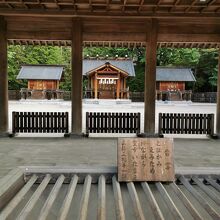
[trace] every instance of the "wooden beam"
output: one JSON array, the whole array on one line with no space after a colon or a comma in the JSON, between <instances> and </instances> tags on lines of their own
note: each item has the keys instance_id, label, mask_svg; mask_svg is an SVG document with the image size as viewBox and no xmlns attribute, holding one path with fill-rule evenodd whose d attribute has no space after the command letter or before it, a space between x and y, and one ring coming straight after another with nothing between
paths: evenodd
<instances>
[{"instance_id":1,"label":"wooden beam","mask_svg":"<svg viewBox=\"0 0 220 220\"><path fill-rule=\"evenodd\" d=\"M7 65L7 24L3 16L0 16L0 136L2 135L6 135L8 131L8 84Z\"/></svg>"},{"instance_id":2,"label":"wooden beam","mask_svg":"<svg viewBox=\"0 0 220 220\"><path fill-rule=\"evenodd\" d=\"M80 18L75 18L77 19L73 19L72 36L72 133L78 135L82 134L82 24Z\"/></svg>"},{"instance_id":3,"label":"wooden beam","mask_svg":"<svg viewBox=\"0 0 220 220\"><path fill-rule=\"evenodd\" d=\"M217 88L217 99L216 114L216 132L219 138L220 138L220 50L219 48L219 52L218 67L218 73Z\"/></svg>"},{"instance_id":4,"label":"wooden beam","mask_svg":"<svg viewBox=\"0 0 220 220\"><path fill-rule=\"evenodd\" d=\"M148 34L148 39L146 53L145 74L145 95L144 102L145 100L144 119L144 133L151 135L155 133L155 105L156 85L156 71L157 51L157 45L158 27L158 23L156 19L152 19L151 28L151 29Z\"/></svg>"}]
</instances>

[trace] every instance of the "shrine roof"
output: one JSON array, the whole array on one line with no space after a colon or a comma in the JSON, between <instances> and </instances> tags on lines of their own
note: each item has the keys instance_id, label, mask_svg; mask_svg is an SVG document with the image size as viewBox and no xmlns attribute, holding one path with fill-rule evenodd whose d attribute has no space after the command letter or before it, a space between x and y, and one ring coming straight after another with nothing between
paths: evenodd
<instances>
[{"instance_id":1,"label":"shrine roof","mask_svg":"<svg viewBox=\"0 0 220 220\"><path fill-rule=\"evenodd\" d=\"M99 60L90 60L84 59L83 62L83 75L87 75L87 73L91 72L91 71L96 69L108 63L113 66L127 73L128 73L129 76L135 76L134 64L132 60L111 60L107 59Z\"/></svg>"},{"instance_id":2,"label":"shrine roof","mask_svg":"<svg viewBox=\"0 0 220 220\"><path fill-rule=\"evenodd\" d=\"M23 65L17 77L17 79L26 79L31 80L29 79L36 80L61 80L62 75L64 66L58 65Z\"/></svg>"},{"instance_id":3,"label":"shrine roof","mask_svg":"<svg viewBox=\"0 0 220 220\"><path fill-rule=\"evenodd\" d=\"M191 82L196 81L196 80L191 69L190 68L178 67L157 67L156 78L157 81L179 81L184 82L182 81L188 82L186 81Z\"/></svg>"}]
</instances>

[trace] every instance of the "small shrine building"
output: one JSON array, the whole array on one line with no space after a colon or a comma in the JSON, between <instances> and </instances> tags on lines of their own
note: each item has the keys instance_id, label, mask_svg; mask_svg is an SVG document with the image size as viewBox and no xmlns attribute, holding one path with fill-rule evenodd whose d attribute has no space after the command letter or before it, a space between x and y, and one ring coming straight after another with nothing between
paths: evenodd
<instances>
[{"instance_id":1,"label":"small shrine building","mask_svg":"<svg viewBox=\"0 0 220 220\"><path fill-rule=\"evenodd\" d=\"M178 67L157 67L156 72L156 89L162 91L185 91L185 84L188 82L195 82L196 80L190 68Z\"/></svg>"},{"instance_id":2,"label":"small shrine building","mask_svg":"<svg viewBox=\"0 0 220 220\"><path fill-rule=\"evenodd\" d=\"M191 82L195 82L196 80L191 69L190 68L182 67L157 67L156 72L156 92L157 96L156 99L159 100L180 101L184 100L187 101L191 101L192 90L186 90L186 83Z\"/></svg>"},{"instance_id":3,"label":"small shrine building","mask_svg":"<svg viewBox=\"0 0 220 220\"><path fill-rule=\"evenodd\" d=\"M64 66L58 65L23 65L17 77L17 79L23 80L27 80L28 84L27 88L22 88L21 91L21 97L25 99L27 98L34 99L52 99L50 98L59 99L63 99L62 95L63 91L59 90L59 84L62 78Z\"/></svg>"},{"instance_id":4,"label":"small shrine building","mask_svg":"<svg viewBox=\"0 0 220 220\"><path fill-rule=\"evenodd\" d=\"M85 95L86 98L103 99L129 99L129 89L127 86L126 81L128 77L134 77L135 75L134 65L132 60L127 59L119 60L121 59L111 60L99 60L83 59L83 76L88 79Z\"/></svg>"}]
</instances>

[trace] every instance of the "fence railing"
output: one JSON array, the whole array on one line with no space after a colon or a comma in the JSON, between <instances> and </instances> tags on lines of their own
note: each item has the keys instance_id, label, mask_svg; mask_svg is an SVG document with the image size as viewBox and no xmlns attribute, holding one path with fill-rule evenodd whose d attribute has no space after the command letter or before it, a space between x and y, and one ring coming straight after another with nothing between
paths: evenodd
<instances>
[{"instance_id":1,"label":"fence railing","mask_svg":"<svg viewBox=\"0 0 220 220\"><path fill-rule=\"evenodd\" d=\"M89 133L134 133L139 134L140 132L140 113L111 113L91 112L86 112L86 134L89 135Z\"/></svg>"},{"instance_id":2,"label":"fence railing","mask_svg":"<svg viewBox=\"0 0 220 220\"><path fill-rule=\"evenodd\" d=\"M18 133L69 133L68 112L12 112L12 130L13 134Z\"/></svg>"},{"instance_id":3,"label":"fence railing","mask_svg":"<svg viewBox=\"0 0 220 220\"><path fill-rule=\"evenodd\" d=\"M177 113L159 113L159 124L158 128L159 130L158 132L160 135L165 134L205 134L213 136L214 132L214 114L197 114Z\"/></svg>"}]
</instances>

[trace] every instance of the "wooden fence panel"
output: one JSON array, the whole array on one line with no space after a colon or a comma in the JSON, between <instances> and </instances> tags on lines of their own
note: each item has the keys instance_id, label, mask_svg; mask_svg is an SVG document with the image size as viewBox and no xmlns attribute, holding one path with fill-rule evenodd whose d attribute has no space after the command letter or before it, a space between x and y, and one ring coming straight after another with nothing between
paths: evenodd
<instances>
[{"instance_id":1,"label":"wooden fence panel","mask_svg":"<svg viewBox=\"0 0 220 220\"><path fill-rule=\"evenodd\" d=\"M12 130L13 134L18 133L69 133L69 130L68 125L69 127L68 118L68 112L17 112L12 112Z\"/></svg>"},{"instance_id":2,"label":"wooden fence panel","mask_svg":"<svg viewBox=\"0 0 220 220\"><path fill-rule=\"evenodd\" d=\"M160 135L165 134L201 134L214 135L214 114L196 114L180 113L176 114L172 113L159 113L159 120L158 131Z\"/></svg>"},{"instance_id":3,"label":"wooden fence panel","mask_svg":"<svg viewBox=\"0 0 220 220\"><path fill-rule=\"evenodd\" d=\"M108 113L90 112L86 112L86 131L87 135L90 133L135 133L139 134L140 132L140 113Z\"/></svg>"}]
</instances>

